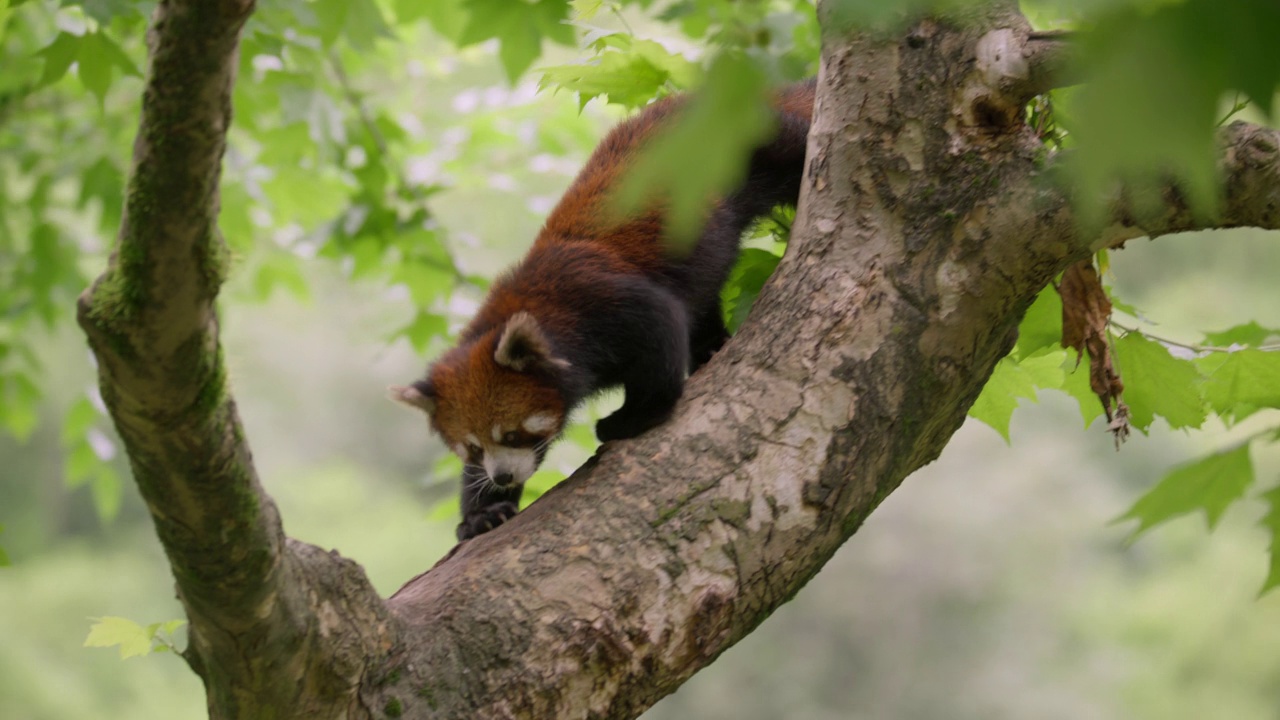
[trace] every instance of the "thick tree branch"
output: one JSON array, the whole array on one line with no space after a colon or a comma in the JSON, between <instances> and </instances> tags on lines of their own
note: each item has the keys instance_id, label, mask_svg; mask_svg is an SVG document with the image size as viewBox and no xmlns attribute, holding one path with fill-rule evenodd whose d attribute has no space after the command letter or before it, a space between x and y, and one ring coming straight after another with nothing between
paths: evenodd
<instances>
[{"instance_id":1,"label":"thick tree branch","mask_svg":"<svg viewBox=\"0 0 1280 720\"><path fill-rule=\"evenodd\" d=\"M1044 189L1040 144L1018 114L991 112L993 98L1007 97L975 62L972 77L950 79L971 92L955 93L940 68L962 67L992 35L922 22L901 45L865 37L829 44L824 51L806 183L789 251L739 334L692 382L673 422L639 439L605 446L597 460L498 530L463 545L436 568L405 585L388 603L421 642L419 660L431 672L406 674L406 686L445 698L429 717L633 717L730 646L799 589L905 475L937 456L1013 339L1021 314L1052 276L1091 249L1076 231L1066 200ZM1277 187L1274 138L1233 127L1228 148L1228 218L1232 224L1273 224ZM988 28L1023 28L1020 17L996 15ZM1186 226L1187 219L1172 211L1162 227ZM477 664L495 656L510 660L475 673Z\"/></svg>"},{"instance_id":2,"label":"thick tree branch","mask_svg":"<svg viewBox=\"0 0 1280 720\"><path fill-rule=\"evenodd\" d=\"M1218 164L1222 190L1219 209L1216 215L1206 217L1193 212L1181 192L1171 185L1165 187L1158 202L1144 204L1144 208L1154 206L1155 210L1138 213L1131 198L1125 197L1115 203L1112 212L1113 225L1106 236L1097 241L1107 246L1116 246L1126 237L1153 236L1198 230L1249 227L1280 229L1280 130L1238 121L1221 130L1218 137L1220 152Z\"/></svg>"},{"instance_id":3,"label":"thick tree branch","mask_svg":"<svg viewBox=\"0 0 1280 720\"><path fill-rule=\"evenodd\" d=\"M1021 107L1033 97L1053 89L1072 85L1079 81L1070 62L1073 49L1069 34L1034 32L1025 24L1012 27L995 29L979 40L976 55L977 66L984 84L997 93L1008 98L1010 105Z\"/></svg>"},{"instance_id":4,"label":"thick tree branch","mask_svg":"<svg viewBox=\"0 0 1280 720\"><path fill-rule=\"evenodd\" d=\"M1005 194L987 220L996 232L1025 239L1033 250L1080 259L1099 249L1119 247L1130 239L1201 230L1246 227L1280 230L1280 130L1237 121L1219 132L1218 172L1222 183L1217 213L1211 216L1195 213L1178 187L1171 183L1158 190L1158 197L1144 197L1138 203L1129 191L1118 192L1106 214L1107 225L1099 232L1088 234L1080 232L1072 208L1072 190L1054 183L1063 176L1058 157L1038 168L1030 167L1009 181Z\"/></svg>"},{"instance_id":5,"label":"thick tree branch","mask_svg":"<svg viewBox=\"0 0 1280 720\"><path fill-rule=\"evenodd\" d=\"M1028 70L1026 81L1016 91L1029 99L1050 90L1077 84L1080 80L1071 64L1071 56L1075 49L1073 45L1074 35L1068 32L1031 32L1028 37L1022 51Z\"/></svg>"},{"instance_id":6,"label":"thick tree branch","mask_svg":"<svg viewBox=\"0 0 1280 720\"><path fill-rule=\"evenodd\" d=\"M311 718L345 717L365 668L387 652L392 642L382 607L357 566L299 544L287 546L273 502L260 488L234 404L228 394L214 305L227 265L227 253L216 227L220 165L230 118L239 31L253 8L252 0L165 0L156 8L151 37L151 58L122 227L107 269L78 301L78 316L98 360L101 392L128 452L134 476L168 556L191 623L187 659L204 678L213 717L266 717L285 707Z\"/></svg>"},{"instance_id":7,"label":"thick tree branch","mask_svg":"<svg viewBox=\"0 0 1280 720\"><path fill-rule=\"evenodd\" d=\"M216 231L217 193L235 69L238 32L252 6L243 2L170 2L161 3L155 13L151 62L122 227L107 270L79 300L79 318L98 360L103 395L129 452L135 476L152 512L188 603L221 602L225 593L256 595L263 593L263 580L274 572L283 540L275 512L258 487L233 404L226 395L224 368L218 345L214 301L227 267L226 249Z\"/></svg>"},{"instance_id":8,"label":"thick tree branch","mask_svg":"<svg viewBox=\"0 0 1280 720\"><path fill-rule=\"evenodd\" d=\"M829 42L824 50L806 181L789 251L738 336L693 379L673 421L639 439L607 445L593 463L502 527L463 545L453 556L400 590L388 603L420 641L419 669L406 668L405 688L431 691L441 706L423 717L630 718L670 691L750 631L806 582L906 475L937 456L1011 342L1020 314L1053 274L1054 262L1010 242L992 243L977 222L1000 194L1001 181L1031 166L1039 144L1028 130L1001 132L951 123L956 115L983 115L951 104L958 96L944 68L965 67L982 35L981 28L959 29L928 23L913 28L915 44L867 37Z\"/></svg>"}]
</instances>

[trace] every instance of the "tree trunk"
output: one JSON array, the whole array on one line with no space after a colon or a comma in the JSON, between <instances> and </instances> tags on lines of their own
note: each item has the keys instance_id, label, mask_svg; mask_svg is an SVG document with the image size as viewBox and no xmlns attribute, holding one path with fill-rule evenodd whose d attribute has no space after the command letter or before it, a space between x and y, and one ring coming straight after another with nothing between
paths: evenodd
<instances>
[{"instance_id":1,"label":"tree trunk","mask_svg":"<svg viewBox=\"0 0 1280 720\"><path fill-rule=\"evenodd\" d=\"M124 223L108 270L81 299L80 319L98 358L102 390L173 568L192 633L185 657L204 680L214 718L633 718L684 682L792 597L906 475L937 457L1015 337L1017 324L1036 292L1069 263L1125 238L1198 227L1172 192L1166 212L1140 227L1119 218L1103 238L1077 235L1066 196L1044 182L1042 146L1022 120L1026 100L1051 86L1063 53L1055 41L1034 36L1012 2L1001 0L951 19L925 19L897 33L826 35L800 208L788 252L738 335L693 379L672 421L636 440L608 443L590 463L508 523L460 547L387 600L379 599L356 564L284 537L274 506L258 483L223 372L213 302L227 265L215 225L218 171L226 133L238 33L252 6L250 0L165 0L156 11L151 64ZM1279 133L1237 123L1224 134L1227 209L1217 225L1280 226Z\"/></svg>"}]
</instances>

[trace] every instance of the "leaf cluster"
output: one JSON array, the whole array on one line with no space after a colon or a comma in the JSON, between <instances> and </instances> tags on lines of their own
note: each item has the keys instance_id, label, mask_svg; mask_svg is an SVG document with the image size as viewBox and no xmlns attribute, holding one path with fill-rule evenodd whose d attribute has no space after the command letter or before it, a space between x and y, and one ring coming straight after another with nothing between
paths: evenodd
<instances>
[{"instance_id":1,"label":"leaf cluster","mask_svg":"<svg viewBox=\"0 0 1280 720\"><path fill-rule=\"evenodd\" d=\"M1061 156L1085 232L1096 226L1123 181L1124 198L1139 218L1163 203L1170 181L1202 217L1213 216L1219 200L1215 129L1243 110L1255 120L1277 120L1273 103L1280 77L1269 40L1280 33L1280 5L1262 0L1226 4L1197 0L1136 0L1106 1L1024 0L1023 8L1039 28L1075 29L1075 72L1085 85L1038 98L1029 106L1028 120L1046 144L1046 152L1070 151ZM1139 330L1141 313L1112 297L1116 307L1136 322L1123 324L1111 320L1102 354L1109 354L1123 380L1123 400L1133 426L1145 433L1158 417L1173 429L1194 430L1215 419L1231 427L1264 411L1280 408L1280 332L1249 322L1218 332L1205 332L1200 344L1176 343ZM1034 399L1037 389L1058 389L1078 398L1086 425L1104 411L1090 389L1089 375L1055 347L1062 330L1062 304L1057 292L1047 288L1024 317L1016 349L998 367L971 412L1008 439L1009 417L1020 398ZM1271 570L1264 589L1280 585L1280 567L1274 541L1278 529L1273 489L1245 497L1256 483L1250 449L1277 442L1280 428L1256 432L1236 446L1173 470L1120 518L1138 520L1135 536L1166 520L1202 509L1211 528L1231 503L1264 501L1273 507L1262 523L1273 537Z\"/></svg>"},{"instance_id":2,"label":"leaf cluster","mask_svg":"<svg viewBox=\"0 0 1280 720\"><path fill-rule=\"evenodd\" d=\"M1280 410L1280 329L1268 329L1251 322L1204 335L1203 344L1193 345L1173 342L1112 320L1106 334L1115 366L1124 380L1122 396L1133 427L1147 434L1158 417L1171 429L1196 430L1215 419L1230 428L1264 411ZM996 429L1008 442L1011 416L1020 399L1035 400L1040 389L1067 392L1078 401L1086 427L1105 411L1090 383L1087 363L1082 366L1075 353L1062 350L1059 344L1063 328L1063 300L1052 286L1041 293L1022 320L1018 342L1011 354L1000 362L969 414ZM1137 520L1134 537L1161 523L1192 512L1202 511L1211 529L1229 506L1238 501L1264 500L1273 508L1262 523L1273 536L1272 568L1263 590L1280 585L1280 569L1274 538L1280 529L1274 509L1277 490L1264 490L1251 500L1245 494L1257 483L1249 454L1252 447L1280 442L1280 425L1266 426L1238 444L1173 469L1117 520ZM1126 306L1127 314L1138 315L1138 311Z\"/></svg>"},{"instance_id":3,"label":"leaf cluster","mask_svg":"<svg viewBox=\"0 0 1280 720\"><path fill-rule=\"evenodd\" d=\"M1087 226L1097 225L1123 181L1126 195L1140 217L1160 205L1165 186L1172 180L1201 217L1212 217L1220 202L1214 130L1248 106L1250 120L1277 122L1274 101L1280 80L1280 65L1274 61L1273 40L1280 32L1280 5L1268 0L1245 0L1241 2L1138 0L1067 2L1063 0L1029 0L1023 3L1032 19L1045 27L1075 27L1074 74L1086 82L1077 90L1054 93L1060 124L1076 150L1067 165L1069 179L1077 189L1077 205Z\"/></svg>"}]
</instances>

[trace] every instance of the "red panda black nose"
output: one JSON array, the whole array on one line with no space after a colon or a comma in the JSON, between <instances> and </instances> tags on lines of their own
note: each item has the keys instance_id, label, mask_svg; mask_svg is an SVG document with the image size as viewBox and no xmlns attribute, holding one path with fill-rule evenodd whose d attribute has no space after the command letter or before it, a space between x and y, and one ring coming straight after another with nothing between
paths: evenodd
<instances>
[{"instance_id":1,"label":"red panda black nose","mask_svg":"<svg viewBox=\"0 0 1280 720\"><path fill-rule=\"evenodd\" d=\"M495 484L500 487L507 487L513 483L513 475L510 473L504 473L494 476L492 479Z\"/></svg>"}]
</instances>

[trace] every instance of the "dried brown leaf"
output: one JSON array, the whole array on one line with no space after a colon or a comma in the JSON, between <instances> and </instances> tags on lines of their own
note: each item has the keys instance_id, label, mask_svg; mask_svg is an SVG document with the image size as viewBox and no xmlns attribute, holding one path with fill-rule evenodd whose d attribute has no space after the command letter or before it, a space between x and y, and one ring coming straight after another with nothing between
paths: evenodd
<instances>
[{"instance_id":1,"label":"dried brown leaf","mask_svg":"<svg viewBox=\"0 0 1280 720\"><path fill-rule=\"evenodd\" d=\"M1102 404L1118 446L1129 434L1127 406L1120 400L1124 387L1118 372L1113 365L1107 329L1112 307L1091 259L1074 264L1066 270L1057 289L1062 299L1063 314L1062 346L1077 350L1077 365L1083 353L1088 353L1090 360L1090 386Z\"/></svg>"}]
</instances>

